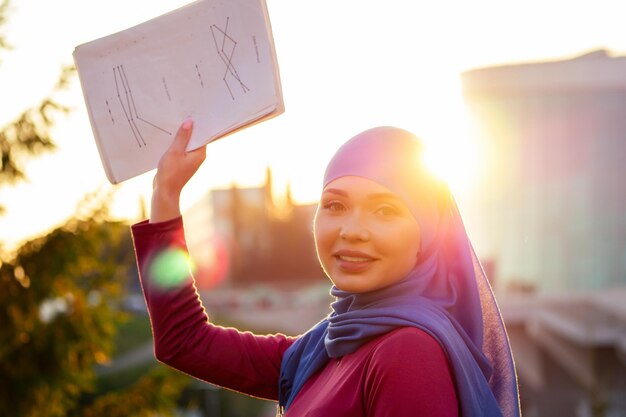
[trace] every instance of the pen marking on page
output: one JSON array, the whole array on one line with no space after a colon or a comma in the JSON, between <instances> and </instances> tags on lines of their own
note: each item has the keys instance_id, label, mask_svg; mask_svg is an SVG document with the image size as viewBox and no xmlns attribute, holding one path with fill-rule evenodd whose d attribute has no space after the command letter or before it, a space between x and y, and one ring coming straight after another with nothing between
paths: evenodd
<instances>
[{"instance_id":1,"label":"pen marking on page","mask_svg":"<svg viewBox=\"0 0 626 417\"><path fill-rule=\"evenodd\" d=\"M225 25L223 29L214 24L210 27L217 53L225 66L225 70L222 79L232 99L235 100L235 95L228 80L232 78L238 83L243 93L246 93L251 90L243 82L233 62L233 57L235 53L237 45L237 41L228 34L229 20L227 16Z\"/></svg>"},{"instance_id":2,"label":"pen marking on page","mask_svg":"<svg viewBox=\"0 0 626 417\"><path fill-rule=\"evenodd\" d=\"M198 78L200 82L201 87L204 88L204 84L203 81L199 68L198 64L195 64L195 66Z\"/></svg>"},{"instance_id":3,"label":"pen marking on page","mask_svg":"<svg viewBox=\"0 0 626 417\"><path fill-rule=\"evenodd\" d=\"M163 77L162 80L163 86L168 99L168 101L172 102L168 87L166 81L165 77Z\"/></svg>"},{"instance_id":4,"label":"pen marking on page","mask_svg":"<svg viewBox=\"0 0 626 417\"><path fill-rule=\"evenodd\" d=\"M125 69L123 65L117 65L113 70L115 84L118 100L121 106L137 145L141 148L147 146L147 144L140 128L137 122L141 122L171 136L173 134L165 129L140 116L137 107L133 93Z\"/></svg>"},{"instance_id":5,"label":"pen marking on page","mask_svg":"<svg viewBox=\"0 0 626 417\"><path fill-rule=\"evenodd\" d=\"M252 38L253 43L256 56L256 62L259 63L260 63L260 57L257 43L256 36L253 35Z\"/></svg>"},{"instance_id":6,"label":"pen marking on page","mask_svg":"<svg viewBox=\"0 0 626 417\"><path fill-rule=\"evenodd\" d=\"M113 124L115 124L115 122L110 106L108 99L105 99L106 104L109 115L111 118L112 125Z\"/></svg>"}]
</instances>

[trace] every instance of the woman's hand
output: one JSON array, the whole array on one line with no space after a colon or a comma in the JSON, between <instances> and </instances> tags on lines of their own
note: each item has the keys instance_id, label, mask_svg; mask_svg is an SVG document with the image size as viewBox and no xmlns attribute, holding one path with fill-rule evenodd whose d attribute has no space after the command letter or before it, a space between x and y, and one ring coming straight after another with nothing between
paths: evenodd
<instances>
[{"instance_id":1,"label":"woman's hand","mask_svg":"<svg viewBox=\"0 0 626 417\"><path fill-rule=\"evenodd\" d=\"M193 123L191 119L186 119L179 129L174 140L159 162L156 174L154 178L150 219L151 223L166 221L181 215L179 205L181 190L198 169L205 159L206 155L206 145L191 152L185 151L191 135Z\"/></svg>"}]
</instances>

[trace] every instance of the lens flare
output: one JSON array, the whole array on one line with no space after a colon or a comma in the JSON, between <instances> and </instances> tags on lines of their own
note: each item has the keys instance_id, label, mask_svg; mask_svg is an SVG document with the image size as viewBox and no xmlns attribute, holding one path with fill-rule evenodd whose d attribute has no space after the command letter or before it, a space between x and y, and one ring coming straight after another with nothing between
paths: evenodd
<instances>
[{"instance_id":1,"label":"lens flare","mask_svg":"<svg viewBox=\"0 0 626 417\"><path fill-rule=\"evenodd\" d=\"M198 289L210 289L220 285L226 278L230 265L229 253L225 243L218 237L214 237L207 241L205 245L197 250L197 255L195 258L197 262L196 266L197 270L196 275L195 273Z\"/></svg>"},{"instance_id":2,"label":"lens flare","mask_svg":"<svg viewBox=\"0 0 626 417\"><path fill-rule=\"evenodd\" d=\"M150 274L155 284L165 289L179 286L189 278L194 268L190 258L185 250L179 249L167 249L155 256L150 266Z\"/></svg>"}]
</instances>

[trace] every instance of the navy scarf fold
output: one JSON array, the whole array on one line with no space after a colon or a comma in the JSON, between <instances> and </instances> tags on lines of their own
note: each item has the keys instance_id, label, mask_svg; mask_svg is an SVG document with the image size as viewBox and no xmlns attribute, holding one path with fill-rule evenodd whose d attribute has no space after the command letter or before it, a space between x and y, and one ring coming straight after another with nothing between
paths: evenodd
<instances>
[{"instance_id":1,"label":"navy scarf fold","mask_svg":"<svg viewBox=\"0 0 626 417\"><path fill-rule=\"evenodd\" d=\"M347 142L337 153L327 168L324 186L343 175L356 175L371 179L388 188L406 202L420 225L422 244L416 265L406 278L385 288L367 293L349 293L333 287L330 293L337 299L332 305L333 312L297 340L283 355L279 383L279 405L286 411L309 378L324 367L330 359L350 354L372 339L383 336L397 328L410 326L422 329L437 340L446 354L454 378L461 414L465 417L516 417L520 415L515 369L504 325L492 291L468 238L455 202L447 187L439 184L423 172L414 171L413 156L419 153L420 145L412 134L398 128L384 127L366 131Z\"/></svg>"}]
</instances>

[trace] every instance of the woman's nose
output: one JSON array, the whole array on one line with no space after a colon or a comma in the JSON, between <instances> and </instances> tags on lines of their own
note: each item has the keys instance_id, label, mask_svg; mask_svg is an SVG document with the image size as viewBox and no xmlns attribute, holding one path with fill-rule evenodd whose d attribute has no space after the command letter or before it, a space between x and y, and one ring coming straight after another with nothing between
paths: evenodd
<instances>
[{"instance_id":1,"label":"woman's nose","mask_svg":"<svg viewBox=\"0 0 626 417\"><path fill-rule=\"evenodd\" d=\"M356 213L347 217L341 226L339 235L341 239L352 241L365 241L369 240L370 236L368 229L364 223Z\"/></svg>"}]
</instances>

